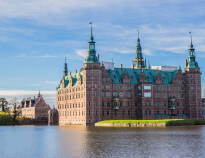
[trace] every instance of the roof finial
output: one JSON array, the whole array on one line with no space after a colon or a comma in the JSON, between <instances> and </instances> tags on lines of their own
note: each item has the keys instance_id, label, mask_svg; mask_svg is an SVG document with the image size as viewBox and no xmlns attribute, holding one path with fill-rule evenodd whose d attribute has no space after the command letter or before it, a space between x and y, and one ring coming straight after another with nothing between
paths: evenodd
<instances>
[{"instance_id":1,"label":"roof finial","mask_svg":"<svg viewBox=\"0 0 205 158\"><path fill-rule=\"evenodd\" d=\"M65 63L67 63L67 59L65 55Z\"/></svg>"},{"instance_id":2,"label":"roof finial","mask_svg":"<svg viewBox=\"0 0 205 158\"><path fill-rule=\"evenodd\" d=\"M138 38L139 40L139 33L140 33L138 29L137 31Z\"/></svg>"},{"instance_id":3,"label":"roof finial","mask_svg":"<svg viewBox=\"0 0 205 158\"><path fill-rule=\"evenodd\" d=\"M190 47L193 48L192 37L192 33L190 32L189 31L190 37L191 42Z\"/></svg>"},{"instance_id":4,"label":"roof finial","mask_svg":"<svg viewBox=\"0 0 205 158\"><path fill-rule=\"evenodd\" d=\"M148 61L148 68L150 69L151 68L149 60Z\"/></svg>"},{"instance_id":5,"label":"roof finial","mask_svg":"<svg viewBox=\"0 0 205 158\"><path fill-rule=\"evenodd\" d=\"M38 97L40 97L41 96L40 91L39 89Z\"/></svg>"},{"instance_id":6,"label":"roof finial","mask_svg":"<svg viewBox=\"0 0 205 158\"><path fill-rule=\"evenodd\" d=\"M93 41L93 37L92 30L92 22L89 22L91 28L91 32L90 39L91 40Z\"/></svg>"},{"instance_id":7,"label":"roof finial","mask_svg":"<svg viewBox=\"0 0 205 158\"><path fill-rule=\"evenodd\" d=\"M67 76L68 71L67 64L67 59L65 55L65 57L64 70L64 76Z\"/></svg>"}]
</instances>

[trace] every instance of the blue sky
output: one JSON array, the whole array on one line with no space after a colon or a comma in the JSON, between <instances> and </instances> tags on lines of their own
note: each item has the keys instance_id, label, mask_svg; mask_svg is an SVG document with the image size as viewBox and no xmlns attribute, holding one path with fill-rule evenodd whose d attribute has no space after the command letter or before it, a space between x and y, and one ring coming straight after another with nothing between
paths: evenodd
<instances>
[{"instance_id":1,"label":"blue sky","mask_svg":"<svg viewBox=\"0 0 205 158\"><path fill-rule=\"evenodd\" d=\"M135 50L137 35L137 29L140 29L140 36L144 55L149 61L151 65L172 65L184 67L184 62L187 55L187 51L190 41L188 32L192 31L194 44L196 51L197 60L201 68L202 74L204 73L205 64L203 61L205 58L205 0L168 0L164 1L158 0L81 0L8 0L0 0L0 66L0 96L15 97L33 96L40 89L49 104L55 104L55 89L62 76L63 70L64 57L67 56L68 60L68 69L72 72L81 67L87 49L90 29L88 24L91 20L94 24L94 34L97 51L100 55L100 60L110 61L113 59L117 68L121 63L126 67L130 67L131 62L135 55ZM203 74L202 82L205 83L205 78Z\"/></svg>"}]
</instances>

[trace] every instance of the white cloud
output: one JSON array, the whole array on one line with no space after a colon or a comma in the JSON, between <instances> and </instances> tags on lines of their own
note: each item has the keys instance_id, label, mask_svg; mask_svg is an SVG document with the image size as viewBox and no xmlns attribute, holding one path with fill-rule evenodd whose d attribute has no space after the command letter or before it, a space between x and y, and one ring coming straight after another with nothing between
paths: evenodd
<instances>
[{"instance_id":1,"label":"white cloud","mask_svg":"<svg viewBox=\"0 0 205 158\"><path fill-rule=\"evenodd\" d=\"M79 49L81 50L76 50L76 52L75 53L79 56L85 58L87 56L88 52L88 50L84 49Z\"/></svg>"},{"instance_id":2,"label":"white cloud","mask_svg":"<svg viewBox=\"0 0 205 158\"><path fill-rule=\"evenodd\" d=\"M89 0L42 0L21 0L17 2L18 1L12 0L0 0L0 8L1 8L0 12L0 16L4 17L13 18L19 17L22 18L26 18L39 19L39 20L44 17L49 17L53 15L62 15L67 14L68 16L72 14L72 15L77 14L76 10L79 10L93 8L99 8L104 7L117 2L118 4L119 0L112 0L114 1L106 0L95 0L97 1Z\"/></svg>"},{"instance_id":3,"label":"white cloud","mask_svg":"<svg viewBox=\"0 0 205 158\"><path fill-rule=\"evenodd\" d=\"M27 90L0 90L0 97L4 97L9 100L13 100L11 99L16 98L17 98L19 102L20 101L24 98L27 97L31 97L38 96L36 95L40 92L39 91ZM41 94L44 98L46 102L50 105L55 105L56 103L56 91L53 91L44 90L40 91Z\"/></svg>"},{"instance_id":4,"label":"white cloud","mask_svg":"<svg viewBox=\"0 0 205 158\"><path fill-rule=\"evenodd\" d=\"M150 50L146 49L144 49L143 52L143 54L146 54L148 56L153 56L153 54Z\"/></svg>"},{"instance_id":5,"label":"white cloud","mask_svg":"<svg viewBox=\"0 0 205 158\"><path fill-rule=\"evenodd\" d=\"M48 54L50 53L45 53L47 54L32 55L28 54L20 54L16 56L19 58L56 58L59 56Z\"/></svg>"},{"instance_id":6,"label":"white cloud","mask_svg":"<svg viewBox=\"0 0 205 158\"><path fill-rule=\"evenodd\" d=\"M168 51L172 53L177 53L184 54L187 50L189 46L190 42L190 38L188 33L192 30L194 30L194 32L192 32L193 36L193 42L197 52L205 52L205 46L204 48L205 42L205 33L204 26L203 22L202 24L195 26L191 25L175 26L166 26L158 25L153 27L152 25L145 25L141 24L141 26L139 26L142 49L143 53L147 55L154 55L155 50L156 51ZM135 48L136 44L137 37L136 30L138 29L134 28L125 26L106 23L106 24L100 26L101 32L102 30L101 36L110 36L112 37L105 42L109 43L111 39L113 48L104 49L124 54L131 53L135 53L135 50L131 48Z\"/></svg>"},{"instance_id":7,"label":"white cloud","mask_svg":"<svg viewBox=\"0 0 205 158\"><path fill-rule=\"evenodd\" d=\"M43 82L46 84L53 85L57 85L58 83L58 81L49 81L47 80Z\"/></svg>"},{"instance_id":8,"label":"white cloud","mask_svg":"<svg viewBox=\"0 0 205 158\"><path fill-rule=\"evenodd\" d=\"M33 95L37 95L39 91L25 90L0 90L0 96L24 96ZM50 91L42 90L41 93L43 95L52 95L56 94L56 91Z\"/></svg>"}]
</instances>

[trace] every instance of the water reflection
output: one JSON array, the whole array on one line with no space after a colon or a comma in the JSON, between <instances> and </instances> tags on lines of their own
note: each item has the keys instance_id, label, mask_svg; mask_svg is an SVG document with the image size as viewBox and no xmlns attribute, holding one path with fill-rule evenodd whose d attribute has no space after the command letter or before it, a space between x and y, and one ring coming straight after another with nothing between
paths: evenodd
<instances>
[{"instance_id":1,"label":"water reflection","mask_svg":"<svg viewBox=\"0 0 205 158\"><path fill-rule=\"evenodd\" d=\"M183 158L181 157L192 158L205 157L205 126L174 127L164 128L109 128L77 126L62 127L52 126L22 126L18 127L0 127L0 135L1 139L0 144L0 149L1 157L6 158L20 158L24 157L33 158L102 158L134 158L138 157L153 158Z\"/></svg>"}]
</instances>

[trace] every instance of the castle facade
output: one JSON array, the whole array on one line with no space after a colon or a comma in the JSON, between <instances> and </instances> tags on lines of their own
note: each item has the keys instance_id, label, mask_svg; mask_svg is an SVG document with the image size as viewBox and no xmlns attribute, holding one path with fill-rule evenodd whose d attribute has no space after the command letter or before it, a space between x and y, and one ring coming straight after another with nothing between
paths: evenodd
<instances>
[{"instance_id":1,"label":"castle facade","mask_svg":"<svg viewBox=\"0 0 205 158\"><path fill-rule=\"evenodd\" d=\"M108 120L151 119L165 119L188 118L203 118L202 114L203 112L201 100L201 73L195 55L195 50L191 40L190 46L188 49L188 59L185 60L185 68L183 72L181 68L167 67L151 67L144 61L139 35L138 37L136 49L136 55L132 62L131 68L123 68L122 65L118 68L106 68L103 62L99 62L99 56L96 54L95 43L91 27L90 41L88 43L89 47L87 56L84 61L83 65L79 72L71 73L68 74L67 63L64 64L64 73L59 85L56 90L56 104L59 115L59 125L74 124L91 124L103 120Z\"/></svg>"}]
</instances>

